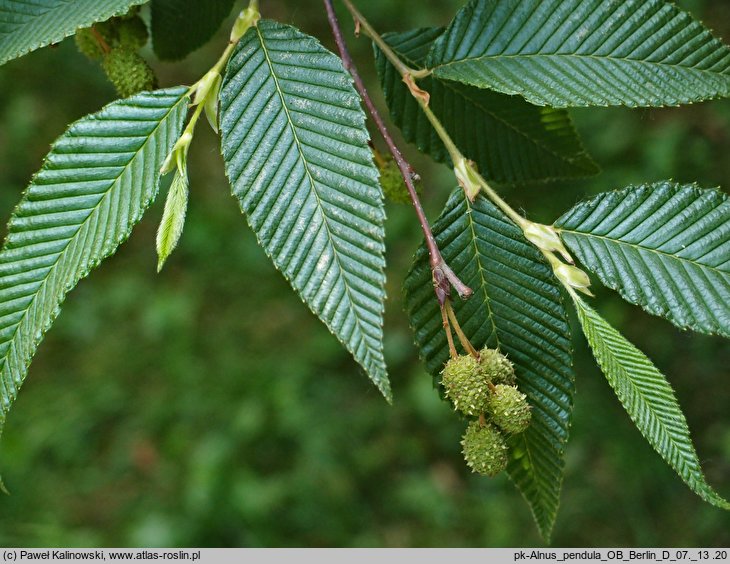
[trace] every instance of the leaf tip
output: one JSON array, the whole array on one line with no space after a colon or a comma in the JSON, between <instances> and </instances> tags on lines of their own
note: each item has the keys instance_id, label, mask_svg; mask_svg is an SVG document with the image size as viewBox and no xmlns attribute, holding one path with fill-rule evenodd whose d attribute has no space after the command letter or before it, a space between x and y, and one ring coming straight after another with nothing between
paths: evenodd
<instances>
[{"instance_id":1,"label":"leaf tip","mask_svg":"<svg viewBox=\"0 0 730 564\"><path fill-rule=\"evenodd\" d=\"M391 386L387 376L375 382L376 386L388 404L392 406L394 402Z\"/></svg>"}]
</instances>

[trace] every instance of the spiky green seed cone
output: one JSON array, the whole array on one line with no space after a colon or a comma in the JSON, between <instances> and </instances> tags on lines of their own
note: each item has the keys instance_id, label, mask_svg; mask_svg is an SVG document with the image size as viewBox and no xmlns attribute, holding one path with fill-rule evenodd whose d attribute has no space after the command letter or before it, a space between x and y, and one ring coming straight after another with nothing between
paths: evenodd
<instances>
[{"instance_id":1,"label":"spiky green seed cone","mask_svg":"<svg viewBox=\"0 0 730 564\"><path fill-rule=\"evenodd\" d=\"M462 355L447 362L441 373L442 377L441 383L444 387L446 396L450 399L456 409L467 415L475 416L485 412L489 395L489 382L476 359L469 355Z\"/></svg>"},{"instance_id":2,"label":"spiky green seed cone","mask_svg":"<svg viewBox=\"0 0 730 564\"><path fill-rule=\"evenodd\" d=\"M120 20L118 26L119 45L132 50L136 50L145 46L149 38L148 28L142 18L138 16L131 17L133 18Z\"/></svg>"},{"instance_id":3,"label":"spiky green seed cone","mask_svg":"<svg viewBox=\"0 0 730 564\"><path fill-rule=\"evenodd\" d=\"M493 384L503 384L514 385L516 382L514 367L505 355L501 354L498 350L485 347L480 352L480 366L488 376Z\"/></svg>"},{"instance_id":4,"label":"spiky green seed cone","mask_svg":"<svg viewBox=\"0 0 730 564\"><path fill-rule=\"evenodd\" d=\"M502 435L495 426L488 424L483 426L477 421L473 421L468 425L461 442L463 455L467 464L474 472L491 477L496 476L506 468L508 461L508 448Z\"/></svg>"},{"instance_id":5,"label":"spiky green seed cone","mask_svg":"<svg viewBox=\"0 0 730 564\"><path fill-rule=\"evenodd\" d=\"M504 431L510 434L516 434L524 432L529 426L531 421L531 408L527 401L526 395L522 393L514 386L500 384L494 387L497 389L490 395L487 404L487 409L493 422Z\"/></svg>"},{"instance_id":6,"label":"spiky green seed cone","mask_svg":"<svg viewBox=\"0 0 730 564\"><path fill-rule=\"evenodd\" d=\"M119 95L124 98L145 90L153 90L156 80L154 73L144 58L134 51L123 48L113 49L103 60L102 66L108 78L114 85Z\"/></svg>"},{"instance_id":7,"label":"spiky green seed cone","mask_svg":"<svg viewBox=\"0 0 730 564\"><path fill-rule=\"evenodd\" d=\"M104 22L99 22L90 27L77 30L74 39L77 47L80 52L92 60L102 60L105 55L105 48L112 49L118 46L119 42L118 25L119 21L118 18L113 18Z\"/></svg>"},{"instance_id":8,"label":"spiky green seed cone","mask_svg":"<svg viewBox=\"0 0 730 564\"><path fill-rule=\"evenodd\" d=\"M384 166L380 167L380 183L384 194L387 199L395 203L407 204L410 203L410 199L407 188L405 184L399 168L393 160L389 159Z\"/></svg>"},{"instance_id":9,"label":"spiky green seed cone","mask_svg":"<svg viewBox=\"0 0 730 564\"><path fill-rule=\"evenodd\" d=\"M104 52L96 37L90 28L85 28L77 30L74 40L78 50L80 52L88 58L92 60L100 60L104 57Z\"/></svg>"}]
</instances>

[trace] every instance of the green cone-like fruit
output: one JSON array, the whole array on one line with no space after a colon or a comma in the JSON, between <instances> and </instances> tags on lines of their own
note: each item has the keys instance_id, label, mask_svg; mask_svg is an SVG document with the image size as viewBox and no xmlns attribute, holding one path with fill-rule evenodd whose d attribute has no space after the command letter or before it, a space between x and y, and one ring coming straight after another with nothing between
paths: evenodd
<instances>
[{"instance_id":1,"label":"green cone-like fruit","mask_svg":"<svg viewBox=\"0 0 730 564\"><path fill-rule=\"evenodd\" d=\"M441 382L444 387L446 396L451 400L455 408L465 414L475 416L483 413L486 409L489 396L489 382L476 359L469 355L463 355L452 359L447 362L442 372L442 378Z\"/></svg>"},{"instance_id":2,"label":"green cone-like fruit","mask_svg":"<svg viewBox=\"0 0 730 564\"><path fill-rule=\"evenodd\" d=\"M480 365L493 384L504 384L513 385L516 383L514 367L506 357L497 350L486 347L480 351Z\"/></svg>"},{"instance_id":3,"label":"green cone-like fruit","mask_svg":"<svg viewBox=\"0 0 730 564\"><path fill-rule=\"evenodd\" d=\"M149 34L145 23L140 16L135 16L131 18L119 21L118 26L119 45L132 50L136 50L145 46L149 38Z\"/></svg>"},{"instance_id":4,"label":"green cone-like fruit","mask_svg":"<svg viewBox=\"0 0 730 564\"><path fill-rule=\"evenodd\" d=\"M77 30L75 37L75 42L79 51L90 59L95 60L103 60L107 50L117 48L120 42L119 33L119 26L121 22L119 18L112 18L104 22L99 22L90 27Z\"/></svg>"},{"instance_id":5,"label":"green cone-like fruit","mask_svg":"<svg viewBox=\"0 0 730 564\"><path fill-rule=\"evenodd\" d=\"M499 384L496 389L490 396L487 402L492 421L505 432L512 434L522 433L529 427L531 419L531 408L527 401L526 396L522 393L514 386Z\"/></svg>"},{"instance_id":6,"label":"green cone-like fruit","mask_svg":"<svg viewBox=\"0 0 730 564\"><path fill-rule=\"evenodd\" d=\"M104 52L102 47L90 28L78 29L74 38L78 50L89 59L94 60L100 60L104 57Z\"/></svg>"},{"instance_id":7,"label":"green cone-like fruit","mask_svg":"<svg viewBox=\"0 0 730 564\"><path fill-rule=\"evenodd\" d=\"M156 81L154 73L145 60L137 52L124 48L113 49L103 60L102 66L108 78L114 85L119 95L124 98L145 90L153 90Z\"/></svg>"},{"instance_id":8,"label":"green cone-like fruit","mask_svg":"<svg viewBox=\"0 0 730 564\"><path fill-rule=\"evenodd\" d=\"M463 455L467 464L474 472L491 477L495 476L506 468L508 461L508 450L504 438L497 428L489 424L483 425L478 421L472 421L466 429L461 442Z\"/></svg>"}]
</instances>

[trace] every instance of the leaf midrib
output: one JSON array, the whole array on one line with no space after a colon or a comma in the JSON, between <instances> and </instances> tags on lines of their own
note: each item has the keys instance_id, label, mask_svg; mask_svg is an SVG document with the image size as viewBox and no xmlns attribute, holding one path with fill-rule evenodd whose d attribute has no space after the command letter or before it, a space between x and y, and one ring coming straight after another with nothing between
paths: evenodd
<instances>
[{"instance_id":1,"label":"leaf midrib","mask_svg":"<svg viewBox=\"0 0 730 564\"><path fill-rule=\"evenodd\" d=\"M472 236L470 241L474 246L479 275L482 282L481 289L485 296L485 301L489 315L489 319L492 325L495 338L497 344L497 348L501 348L499 334L491 307L491 298L486 290L487 284L486 270L482 265L481 255L477 242L477 237L475 228L474 209L470 204L465 195L461 194L465 201L465 204L469 211L465 214L467 218L467 223ZM530 441L523 435L524 448L529 461L529 473L532 477L532 481L537 485L539 492L539 496L542 501L541 506L545 512L552 495L546 483L541 479L537 473ZM532 505L528 499L528 503L536 519L543 524L543 528L548 525L538 518Z\"/></svg>"},{"instance_id":2,"label":"leaf midrib","mask_svg":"<svg viewBox=\"0 0 730 564\"><path fill-rule=\"evenodd\" d=\"M532 137L520 129L514 124L506 120L489 109L474 101L456 87L452 85L451 81L442 79L435 75L432 75L432 79L444 87L459 95L469 102L518 135L527 140L536 146L558 158L560 160L569 164L573 163L565 157L556 153L550 148ZM424 65L396 50L396 51L404 60L409 65L419 70L426 69ZM432 46L436 40L431 42Z\"/></svg>"},{"instance_id":3,"label":"leaf midrib","mask_svg":"<svg viewBox=\"0 0 730 564\"><path fill-rule=\"evenodd\" d=\"M612 243L618 246L624 246L629 248L640 254L644 252L656 254L663 259L676 261L683 265L687 265L702 269L707 269L721 276L730 276L730 272L724 271L715 266L704 264L694 260L678 256L665 251L644 246L609 237L572 229L557 228L559 233L569 233L575 236L580 237L592 238Z\"/></svg>"},{"instance_id":4,"label":"leaf midrib","mask_svg":"<svg viewBox=\"0 0 730 564\"><path fill-rule=\"evenodd\" d=\"M331 231L327 216L316 188L316 183L309 169L308 160L305 155L288 107L267 48L260 30L258 26L253 26L256 31L261 47L275 85L276 91L281 101L286 116L287 122L294 138L300 158L302 162L313 193L327 233L339 272L351 309L355 308L355 302L345 276L346 271L343 266L340 254ZM371 346L365 339L366 332L364 331L359 315L353 315L358 334L358 345L363 345L365 350L364 367L369 371L369 367L373 362ZM353 354L357 347L350 348L346 342L346 346ZM330 323L321 317L329 327Z\"/></svg>"},{"instance_id":5,"label":"leaf midrib","mask_svg":"<svg viewBox=\"0 0 730 564\"><path fill-rule=\"evenodd\" d=\"M486 290L487 284L486 270L482 265L481 254L477 242L477 237L475 227L475 220L473 219L474 209L469 202L464 194L462 193L468 210L466 214L468 226L472 236L471 241L474 247L479 275L482 283L480 288L484 294L490 322L491 322L496 343L498 349L501 349L499 334L491 307L491 298ZM550 496L546 494L546 486L543 480L540 480L536 472L536 466L533 459L532 448L524 436L525 451L529 461L530 474L534 483L538 484L539 492L539 496L543 501L541 507L546 507L546 502ZM535 513L532 504L528 502L534 515Z\"/></svg>"},{"instance_id":6,"label":"leaf midrib","mask_svg":"<svg viewBox=\"0 0 730 564\"><path fill-rule=\"evenodd\" d=\"M464 199L464 201L467 211L464 215L466 216L469 230L471 234L471 239L470 243L473 245L478 269L479 277L481 281L480 288L484 294L489 318L492 326L492 332L495 337L497 348L501 349L499 336L491 305L491 298L486 290L487 284L486 270L482 265L481 254L477 242L477 234L474 226L475 222L473 218L473 214L474 210L463 191L461 195Z\"/></svg>"},{"instance_id":7,"label":"leaf midrib","mask_svg":"<svg viewBox=\"0 0 730 564\"><path fill-rule=\"evenodd\" d=\"M685 66L676 63L658 62L630 58L626 57L606 56L601 56L589 54L579 54L569 53L565 54L555 53L521 53L519 54L506 54L484 55L465 58L438 64L427 68L431 73L435 73L440 70L451 66L475 62L479 62L483 60L497 60L502 59L515 60L521 58L525 58L529 59L533 58L564 59L574 58L581 59L590 59L600 61L619 61L638 65L666 67L674 70L678 69L700 73L706 73L718 77L724 77L730 84L730 76L725 72L715 71L708 69L700 69L693 66Z\"/></svg>"},{"instance_id":8,"label":"leaf midrib","mask_svg":"<svg viewBox=\"0 0 730 564\"><path fill-rule=\"evenodd\" d=\"M640 397L655 420L663 430L669 441L673 446L674 450L680 454L679 458L683 464L683 471L681 472L675 468L682 478L686 480L691 476L694 484L696 477L691 470L689 476L683 474L692 461L688 461L679 445L669 431L667 425L652 407L650 403L646 400L646 396L630 376L628 370L619 359L619 357L607 343L605 337L603 337L604 349L610 352L614 362L621 372L621 381L633 388L638 396ZM593 312L587 309L585 305L579 302L578 306L586 318L590 319L593 329L601 334L600 323L593 320L591 315ZM679 431L684 431L687 438L690 451L697 457L696 452L691 442L685 420L684 428ZM607 376L612 388L618 392L619 388L619 378ZM650 445L674 467L673 463L659 450L658 446ZM629 416L635 424L639 418L629 411ZM637 428L644 437L651 440L644 430L639 429L637 424ZM665 379L664 383L674 397L671 387ZM680 409L680 417L678 420L684 420ZM605 330L611 334L610 327ZM623 406L627 403L621 400ZM697 489L693 484L692 489ZM677 420L674 416L673 419Z\"/></svg>"},{"instance_id":9,"label":"leaf midrib","mask_svg":"<svg viewBox=\"0 0 730 564\"><path fill-rule=\"evenodd\" d=\"M186 96L182 95L180 99L171 106L168 111L146 138L143 144L112 182L99 201L93 208L88 217L81 222L76 230L63 247L58 252L55 260L45 268L49 268L48 272L34 293L30 301L24 309L21 317L12 333L5 341L11 344L8 348L8 352L0 358L2 365L0 369L2 373L6 372L7 362L14 341L18 331L25 321L30 310L38 297L42 292L46 285L51 275L69 246L79 233L96 214L107 198L114 190L120 179L145 149L147 145L162 125L169 117L179 104L185 100Z\"/></svg>"}]
</instances>

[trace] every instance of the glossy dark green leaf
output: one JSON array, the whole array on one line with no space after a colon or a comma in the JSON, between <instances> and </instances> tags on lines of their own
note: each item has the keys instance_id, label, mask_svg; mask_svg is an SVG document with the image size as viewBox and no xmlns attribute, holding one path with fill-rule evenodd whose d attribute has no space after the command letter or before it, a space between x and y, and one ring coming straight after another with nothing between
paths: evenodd
<instances>
[{"instance_id":1,"label":"glossy dark green leaf","mask_svg":"<svg viewBox=\"0 0 730 564\"><path fill-rule=\"evenodd\" d=\"M176 88L143 93L112 103L97 113L75 122L54 144L42 168L34 178L14 212L8 227L9 232L0 255L0 428L27 374L29 364L40 342L56 317L67 292L125 241L157 193L160 167L180 133L187 110L186 88Z\"/></svg>"},{"instance_id":2,"label":"glossy dark green leaf","mask_svg":"<svg viewBox=\"0 0 730 564\"><path fill-rule=\"evenodd\" d=\"M691 489L707 502L725 509L730 509L730 504L720 496L707 484L691 439L687 423L671 387L664 376L646 356L612 327L581 299L576 296L574 300L583 330L599 365L618 398L641 433L652 446L679 475Z\"/></svg>"},{"instance_id":3,"label":"glossy dark green leaf","mask_svg":"<svg viewBox=\"0 0 730 564\"><path fill-rule=\"evenodd\" d=\"M244 35L229 62L220 95L222 146L226 170L235 197L266 252L305 302L360 363L384 395L391 397L383 355L384 265L384 204L368 142L369 137L359 99L339 58L322 47L317 40L289 26L263 20Z\"/></svg>"},{"instance_id":4,"label":"glossy dark green leaf","mask_svg":"<svg viewBox=\"0 0 730 564\"><path fill-rule=\"evenodd\" d=\"M502 183L508 183L587 176L598 172L598 168L584 150L567 111L531 105L519 96L510 96L435 77L427 77L417 83L430 94L429 106L464 155L476 163L480 171L487 179ZM437 161L451 165L447 150L394 67L387 60L379 49L375 47L377 69L392 119L400 128L405 138ZM402 33L387 34L383 37L401 59L413 68L422 68L427 54L433 43L443 32L443 28L425 28Z\"/></svg>"},{"instance_id":5,"label":"glossy dark green leaf","mask_svg":"<svg viewBox=\"0 0 730 564\"><path fill-rule=\"evenodd\" d=\"M511 438L511 458L508 470L510 476L529 504L543 537L549 538L556 516L563 477L565 447L567 443L573 404L574 384L569 326L560 290L550 268L535 247L528 243L518 228L492 204L480 196L471 205L460 188L452 194L443 212L432 228L445 260L463 281L473 289L474 295L467 301L454 300L454 308L465 332L475 346L498 347L515 365L518 383L533 408L533 421L527 432ZM404 285L407 312L421 357L435 379L450 355L433 289L426 248L422 245Z\"/></svg>"},{"instance_id":6,"label":"glossy dark green leaf","mask_svg":"<svg viewBox=\"0 0 730 564\"><path fill-rule=\"evenodd\" d=\"M71 2L56 0L0 0L0 64L21 56L41 47L58 42L75 33L77 29L88 27L94 23L107 20L113 16L124 14L130 7L144 3L147 0L75 0Z\"/></svg>"},{"instance_id":7,"label":"glossy dark green leaf","mask_svg":"<svg viewBox=\"0 0 730 564\"><path fill-rule=\"evenodd\" d=\"M601 194L576 206L561 217L556 224L565 243L587 269L596 274L605 285L618 291L627 301L639 305L650 313L664 317L679 327L730 337L730 202L725 194L717 190L703 190L696 186L664 182L633 187Z\"/></svg>"},{"instance_id":8,"label":"glossy dark green leaf","mask_svg":"<svg viewBox=\"0 0 730 564\"><path fill-rule=\"evenodd\" d=\"M674 105L730 95L730 49L712 35L708 29L672 3L656 0L471 0L456 16L443 35L435 42L427 61L435 76L505 93L521 95L534 104L557 107L622 105L631 106L653 106Z\"/></svg>"}]
</instances>

